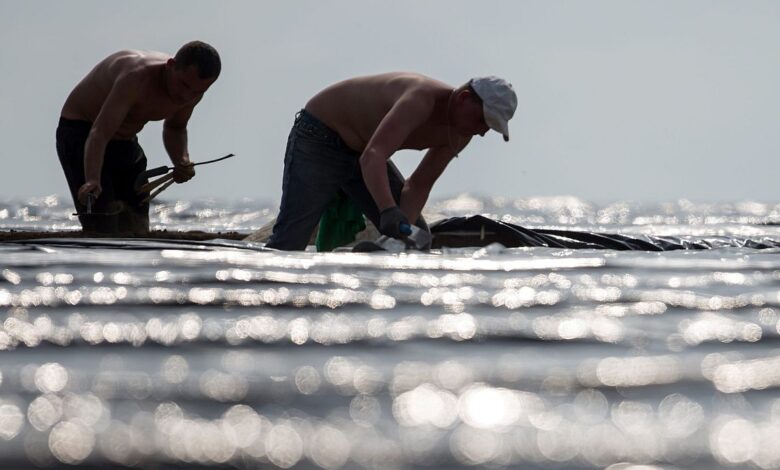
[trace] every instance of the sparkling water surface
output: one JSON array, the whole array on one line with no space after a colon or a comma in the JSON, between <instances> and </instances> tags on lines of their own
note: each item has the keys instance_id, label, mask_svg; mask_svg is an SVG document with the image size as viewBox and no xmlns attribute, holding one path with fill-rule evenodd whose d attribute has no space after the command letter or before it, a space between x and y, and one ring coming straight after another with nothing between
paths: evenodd
<instances>
[{"instance_id":1,"label":"sparkling water surface","mask_svg":"<svg viewBox=\"0 0 780 470\"><path fill-rule=\"evenodd\" d=\"M263 251L261 244L236 242L187 243L132 240L105 247L82 239L73 242L0 243L0 467L59 466L294 468L576 468L643 469L780 468L780 304L780 257L777 249L725 248L699 251L643 252L487 247L444 249L429 253L371 254ZM573 197L509 199L463 195L430 203L430 218L479 214L531 227L589 230L630 235L713 236L780 239L780 204L753 202L590 203ZM163 201L152 206L152 226L157 229L252 232L273 219L276 205L254 201L215 202ZM77 230L69 199L52 196L0 204L0 227L4 230Z\"/></svg>"}]
</instances>

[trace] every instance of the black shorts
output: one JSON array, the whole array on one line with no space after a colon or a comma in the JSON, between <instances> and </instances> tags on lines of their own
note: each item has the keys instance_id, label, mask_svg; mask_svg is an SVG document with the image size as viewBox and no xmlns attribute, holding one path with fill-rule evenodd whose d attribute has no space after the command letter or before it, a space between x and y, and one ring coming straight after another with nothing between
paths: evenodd
<instances>
[{"instance_id":1,"label":"black shorts","mask_svg":"<svg viewBox=\"0 0 780 470\"><path fill-rule=\"evenodd\" d=\"M147 169L147 159L136 138L129 140L110 140L106 147L101 175L102 192L92 206L93 216L83 215L78 217L84 230L103 234L142 233L149 232L149 203L141 203L148 194L136 194L134 186L137 177ZM85 183L84 168L84 147L92 125L90 122L60 118L56 134L56 148L77 212L86 213L86 206L78 202L78 190Z\"/></svg>"}]
</instances>

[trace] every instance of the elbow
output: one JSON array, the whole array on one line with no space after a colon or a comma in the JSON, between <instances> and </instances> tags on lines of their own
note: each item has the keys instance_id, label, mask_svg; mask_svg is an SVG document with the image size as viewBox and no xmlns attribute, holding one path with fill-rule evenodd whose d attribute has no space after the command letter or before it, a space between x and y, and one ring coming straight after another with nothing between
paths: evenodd
<instances>
[{"instance_id":1,"label":"elbow","mask_svg":"<svg viewBox=\"0 0 780 470\"><path fill-rule=\"evenodd\" d=\"M374 165L378 158L378 153L375 148L369 147L364 150L359 159L359 163L360 167L364 170Z\"/></svg>"},{"instance_id":2,"label":"elbow","mask_svg":"<svg viewBox=\"0 0 780 470\"><path fill-rule=\"evenodd\" d=\"M165 132L178 133L182 133L186 132L186 125L176 123L169 121L165 121L163 125L163 131Z\"/></svg>"},{"instance_id":3,"label":"elbow","mask_svg":"<svg viewBox=\"0 0 780 470\"><path fill-rule=\"evenodd\" d=\"M365 148L358 160L362 168L369 166L384 166L387 160L389 159L393 152L389 152L382 148L374 145Z\"/></svg>"},{"instance_id":4,"label":"elbow","mask_svg":"<svg viewBox=\"0 0 780 470\"><path fill-rule=\"evenodd\" d=\"M90 146L103 146L107 145L111 137L103 130L99 127L93 125L88 135L87 141Z\"/></svg>"}]
</instances>

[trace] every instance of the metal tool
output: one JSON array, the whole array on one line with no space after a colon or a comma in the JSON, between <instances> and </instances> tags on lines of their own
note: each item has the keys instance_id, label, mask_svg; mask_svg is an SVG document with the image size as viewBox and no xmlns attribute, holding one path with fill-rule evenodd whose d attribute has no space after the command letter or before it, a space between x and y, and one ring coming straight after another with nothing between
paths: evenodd
<instances>
[{"instance_id":1,"label":"metal tool","mask_svg":"<svg viewBox=\"0 0 780 470\"><path fill-rule=\"evenodd\" d=\"M412 249L422 251L427 251L430 247L432 240L430 232L414 225L409 225L403 224L400 228L401 232L409 232L404 238L398 239L382 235L374 242L368 244L364 243L355 251L364 252L382 250L390 252L400 252L406 249Z\"/></svg>"},{"instance_id":2,"label":"metal tool","mask_svg":"<svg viewBox=\"0 0 780 470\"><path fill-rule=\"evenodd\" d=\"M104 212L94 212L92 207L93 207L95 199L94 193L89 192L91 193L87 193L86 210L85 212L75 212L71 215L78 216L111 216L116 215L122 212L123 208L121 201L114 201L118 208L112 211Z\"/></svg>"},{"instance_id":3,"label":"metal tool","mask_svg":"<svg viewBox=\"0 0 780 470\"><path fill-rule=\"evenodd\" d=\"M411 233L403 240L406 244L408 248L413 248L419 250L425 250L429 249L432 241L432 237L429 231L422 229L415 225L411 225L410 228Z\"/></svg>"},{"instance_id":4,"label":"metal tool","mask_svg":"<svg viewBox=\"0 0 780 470\"><path fill-rule=\"evenodd\" d=\"M175 167L171 167L165 165L141 172L134 182L134 187L137 193L144 192L142 188L146 185L149 178L165 174L170 171L175 169ZM213 163L227 159L236 156L232 153L225 156L215 159L202 162L191 163L191 166L195 166ZM154 181L159 182L160 179ZM161 184L163 182L157 183Z\"/></svg>"},{"instance_id":5,"label":"metal tool","mask_svg":"<svg viewBox=\"0 0 780 470\"><path fill-rule=\"evenodd\" d=\"M141 204L147 203L153 199L163 191L174 183L173 177L167 179L164 183L148 196L142 200Z\"/></svg>"},{"instance_id":6,"label":"metal tool","mask_svg":"<svg viewBox=\"0 0 780 470\"><path fill-rule=\"evenodd\" d=\"M173 174L167 174L155 180L149 182L145 184L139 188L137 188L137 194L149 192L161 185L168 183L173 181Z\"/></svg>"}]
</instances>

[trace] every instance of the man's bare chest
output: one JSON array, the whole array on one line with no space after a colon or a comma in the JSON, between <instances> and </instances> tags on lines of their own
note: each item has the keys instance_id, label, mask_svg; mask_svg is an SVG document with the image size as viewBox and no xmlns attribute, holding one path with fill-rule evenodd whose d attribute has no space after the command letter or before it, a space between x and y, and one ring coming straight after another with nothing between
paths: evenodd
<instances>
[{"instance_id":1,"label":"man's bare chest","mask_svg":"<svg viewBox=\"0 0 780 470\"><path fill-rule=\"evenodd\" d=\"M145 123L151 121L159 121L173 116L182 106L174 104L170 99L156 95L150 95L136 102L130 109L127 115L126 121L137 123Z\"/></svg>"},{"instance_id":2,"label":"man's bare chest","mask_svg":"<svg viewBox=\"0 0 780 470\"><path fill-rule=\"evenodd\" d=\"M448 129L446 125L429 124L425 124L410 133L405 140L403 146L404 149L421 150L448 145Z\"/></svg>"}]
</instances>

